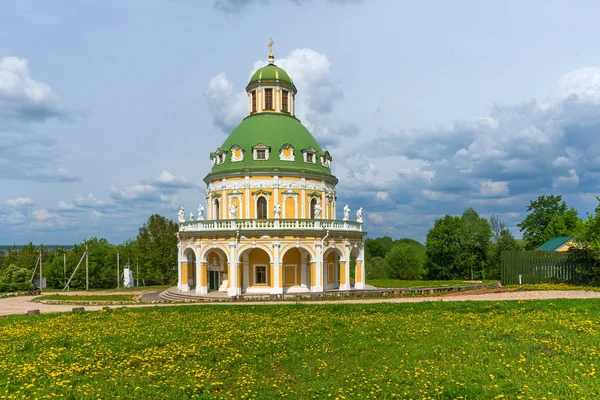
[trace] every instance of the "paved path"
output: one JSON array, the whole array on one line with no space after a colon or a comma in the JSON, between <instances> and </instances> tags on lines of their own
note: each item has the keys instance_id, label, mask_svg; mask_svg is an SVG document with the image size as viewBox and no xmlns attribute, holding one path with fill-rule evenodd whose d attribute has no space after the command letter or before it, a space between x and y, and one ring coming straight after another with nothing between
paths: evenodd
<instances>
[{"instance_id":1,"label":"paved path","mask_svg":"<svg viewBox=\"0 0 600 400\"><path fill-rule=\"evenodd\" d=\"M408 303L450 301L492 301L527 300L570 299L600 299L600 292L594 292L581 290L561 291L522 291L500 292L481 294L470 294L466 292L448 296L396 298L358 299L348 300L341 300L307 301L301 303L306 305L319 304L354 304L377 303ZM41 313L58 312L70 312L75 305L54 305L31 302L36 297L20 296L0 299L0 316L15 314L24 314L29 310L39 309ZM212 304L225 305L263 305L267 304L282 305L296 304L294 301L244 301L242 302L192 303L167 304L163 303L108 306L112 308L127 307L183 306ZM84 306L87 311L101 310L103 306ZM115 292L110 294L119 294Z\"/></svg>"}]
</instances>

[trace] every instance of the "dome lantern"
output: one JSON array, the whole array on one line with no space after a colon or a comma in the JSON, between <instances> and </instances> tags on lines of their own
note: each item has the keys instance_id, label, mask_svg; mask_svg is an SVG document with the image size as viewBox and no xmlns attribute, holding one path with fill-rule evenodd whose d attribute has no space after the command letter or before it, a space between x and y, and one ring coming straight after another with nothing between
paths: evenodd
<instances>
[{"instance_id":1,"label":"dome lantern","mask_svg":"<svg viewBox=\"0 0 600 400\"><path fill-rule=\"evenodd\" d=\"M260 68L253 73L246 88L248 96L248 103L249 115L260 113L278 113L294 116L295 96L297 91L292 79L286 71L274 63L274 55L272 51L272 45L275 43L270 39L269 46L268 64Z\"/></svg>"}]
</instances>

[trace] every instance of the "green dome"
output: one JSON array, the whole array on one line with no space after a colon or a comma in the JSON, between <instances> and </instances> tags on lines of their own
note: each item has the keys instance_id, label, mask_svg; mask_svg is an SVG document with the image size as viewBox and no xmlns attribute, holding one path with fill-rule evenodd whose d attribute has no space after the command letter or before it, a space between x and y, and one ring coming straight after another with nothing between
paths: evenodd
<instances>
[{"instance_id":1,"label":"green dome","mask_svg":"<svg viewBox=\"0 0 600 400\"><path fill-rule=\"evenodd\" d=\"M291 78L287 72L283 69L279 67L274 64L267 64L267 65L255 71L250 80L248 86L252 85L253 83L262 82L276 81L291 84L289 85L295 86Z\"/></svg>"},{"instance_id":2,"label":"green dome","mask_svg":"<svg viewBox=\"0 0 600 400\"><path fill-rule=\"evenodd\" d=\"M310 132L295 117L283 114L271 113L260 113L246 117L232 132L220 148L225 154L223 164L214 164L210 176L217 173L252 170L270 170L310 172L332 176L329 168L322 165L321 158L325 153ZM253 147L260 144L270 148L268 160L254 160L253 153ZM280 160L280 150L286 145L291 145L293 149L294 161ZM305 162L302 150L311 148L316 152L314 156L316 160L315 164ZM239 146L243 152L243 161L232 162L233 155L231 150L235 145ZM211 158L215 157L216 153L211 153Z\"/></svg>"}]
</instances>

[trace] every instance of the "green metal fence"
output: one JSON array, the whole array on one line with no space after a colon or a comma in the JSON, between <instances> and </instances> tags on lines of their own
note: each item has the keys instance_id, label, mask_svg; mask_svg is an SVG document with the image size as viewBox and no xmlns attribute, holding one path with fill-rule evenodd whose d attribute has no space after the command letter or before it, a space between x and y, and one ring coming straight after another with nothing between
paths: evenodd
<instances>
[{"instance_id":1,"label":"green metal fence","mask_svg":"<svg viewBox=\"0 0 600 400\"><path fill-rule=\"evenodd\" d=\"M501 282L503 285L514 284L562 283L561 282L577 284L587 283L587 279L577 271L586 266L586 260L573 252L526 251L503 251L501 255Z\"/></svg>"}]
</instances>

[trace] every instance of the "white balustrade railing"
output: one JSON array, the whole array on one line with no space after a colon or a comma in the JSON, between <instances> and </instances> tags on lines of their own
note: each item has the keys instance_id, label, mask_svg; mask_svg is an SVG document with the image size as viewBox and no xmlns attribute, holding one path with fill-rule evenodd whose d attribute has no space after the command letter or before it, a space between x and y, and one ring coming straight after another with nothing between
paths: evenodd
<instances>
[{"instance_id":1,"label":"white balustrade railing","mask_svg":"<svg viewBox=\"0 0 600 400\"><path fill-rule=\"evenodd\" d=\"M235 219L231 220L209 220L191 221L179 223L179 232L211 231L246 230L322 230L345 231L362 231L362 223L354 221L344 220L310 219Z\"/></svg>"}]
</instances>

